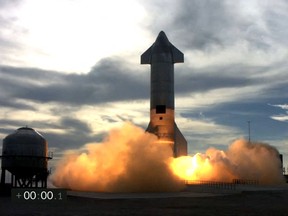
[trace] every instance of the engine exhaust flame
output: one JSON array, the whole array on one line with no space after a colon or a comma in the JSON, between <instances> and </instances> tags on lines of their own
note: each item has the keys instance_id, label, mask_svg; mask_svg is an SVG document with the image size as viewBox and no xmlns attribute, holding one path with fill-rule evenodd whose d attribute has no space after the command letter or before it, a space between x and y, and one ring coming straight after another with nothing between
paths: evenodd
<instances>
[{"instance_id":1,"label":"engine exhaust flame","mask_svg":"<svg viewBox=\"0 0 288 216\"><path fill-rule=\"evenodd\" d=\"M69 152L59 163L55 172L52 176L52 181L55 186L73 189L73 190L90 191L117 192L145 192L168 191L177 191L184 187L183 181L180 181L178 177L174 175L167 163L167 159L172 157L172 151L169 145L161 143L156 143L157 137L149 133L145 133L144 130L129 123L125 123L121 128L111 130L106 139L101 143L85 145L86 152L82 153L76 152Z\"/></svg>"},{"instance_id":2,"label":"engine exhaust flame","mask_svg":"<svg viewBox=\"0 0 288 216\"><path fill-rule=\"evenodd\" d=\"M266 144L254 142L249 142L240 138L230 145L227 151L218 150L214 148L209 148L204 155L199 153L192 157L188 156L172 159L170 165L174 173L182 179L193 181L210 181L231 182L235 179L241 179L252 180L260 183L261 184L276 184L283 183L284 179L282 174L281 165L279 157L279 152L273 147Z\"/></svg>"},{"instance_id":3,"label":"engine exhaust flame","mask_svg":"<svg viewBox=\"0 0 288 216\"><path fill-rule=\"evenodd\" d=\"M73 152L68 152L58 164L55 171L51 177L54 186L68 188L73 190L111 192L146 192L169 191L178 191L185 187L184 180L201 180L230 182L234 179L246 179L255 180L262 184L277 184L284 181L280 166L279 153L275 148L266 144L256 143L250 143L244 140L238 140L228 147L228 151L222 151L212 148L208 149L205 154L198 153L192 157L188 156L173 158L172 150L169 144L165 143L160 143L156 136L145 132L144 130L129 123L125 123L122 127L111 130L107 137L102 143L98 143L86 144L84 152L75 151Z\"/></svg>"}]
</instances>

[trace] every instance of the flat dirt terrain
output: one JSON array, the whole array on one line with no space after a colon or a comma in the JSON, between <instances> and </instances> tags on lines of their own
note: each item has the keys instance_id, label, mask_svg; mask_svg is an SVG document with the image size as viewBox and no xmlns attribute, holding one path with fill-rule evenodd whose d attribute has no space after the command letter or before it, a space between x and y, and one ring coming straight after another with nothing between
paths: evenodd
<instances>
[{"instance_id":1,"label":"flat dirt terrain","mask_svg":"<svg viewBox=\"0 0 288 216\"><path fill-rule=\"evenodd\" d=\"M268 215L283 216L288 216L288 190L279 191L252 191L239 193L230 195L216 196L211 196L203 197L203 193L200 197L173 197L165 198L161 197L153 198L135 198L123 199L111 198L107 199L87 198L72 196L68 196L66 202L50 203L16 203L12 202L10 197L0 197L0 215L4 216L8 215L13 216L58 216L62 215L69 216L85 215L89 216L96 215L124 215L128 216L147 215L162 215L166 216L175 215L179 216L184 215L199 215L203 216L218 215L225 215L229 216L238 215L259 215L264 216Z\"/></svg>"}]
</instances>

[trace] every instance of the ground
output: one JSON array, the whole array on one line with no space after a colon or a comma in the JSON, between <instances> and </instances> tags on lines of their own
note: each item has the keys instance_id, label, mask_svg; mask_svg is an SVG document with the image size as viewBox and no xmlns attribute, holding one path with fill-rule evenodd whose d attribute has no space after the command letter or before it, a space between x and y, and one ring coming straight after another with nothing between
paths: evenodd
<instances>
[{"instance_id":1,"label":"ground","mask_svg":"<svg viewBox=\"0 0 288 216\"><path fill-rule=\"evenodd\" d=\"M259 215L264 216L269 215L288 216L288 190L278 190L274 191L249 191L225 195L219 194L215 196L205 196L205 192L198 196L183 197L179 196L170 196L166 197L154 195L140 198L133 195L128 198L118 197L100 198L91 198L75 196L68 196L66 202L50 203L16 203L12 202L10 197L0 197L0 215L21 216L70 216L85 215L89 216L96 215L131 215L135 216L140 215L163 215L167 216L174 215L199 215L203 216L218 215L227 215L231 216L236 215Z\"/></svg>"}]
</instances>

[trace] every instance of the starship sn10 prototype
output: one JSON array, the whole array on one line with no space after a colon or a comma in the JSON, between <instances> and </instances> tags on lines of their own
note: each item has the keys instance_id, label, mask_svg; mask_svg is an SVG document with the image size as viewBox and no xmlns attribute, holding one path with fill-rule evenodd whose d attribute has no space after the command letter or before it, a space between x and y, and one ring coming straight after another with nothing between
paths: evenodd
<instances>
[{"instance_id":1,"label":"starship sn10 prototype","mask_svg":"<svg viewBox=\"0 0 288 216\"><path fill-rule=\"evenodd\" d=\"M161 31L152 46L141 55L141 64L151 64L150 103L150 122L148 126L147 131L156 135L160 142L165 142L171 145L175 157L187 155L187 142L177 126L175 122L175 116L174 112L175 108L174 103L174 64L184 62L184 54L171 43L169 41L167 37L163 31Z\"/></svg>"}]
</instances>

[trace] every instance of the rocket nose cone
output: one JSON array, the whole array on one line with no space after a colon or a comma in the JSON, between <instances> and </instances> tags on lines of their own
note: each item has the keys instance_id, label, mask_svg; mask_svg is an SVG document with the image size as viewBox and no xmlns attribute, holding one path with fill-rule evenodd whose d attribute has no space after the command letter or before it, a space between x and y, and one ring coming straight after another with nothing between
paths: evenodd
<instances>
[{"instance_id":1,"label":"rocket nose cone","mask_svg":"<svg viewBox=\"0 0 288 216\"><path fill-rule=\"evenodd\" d=\"M163 32L165 31L161 31L158 36L156 40L154 46L154 50L156 46L156 50L160 51L160 50L164 51L168 51L170 46L170 43L165 33Z\"/></svg>"},{"instance_id":2,"label":"rocket nose cone","mask_svg":"<svg viewBox=\"0 0 288 216\"><path fill-rule=\"evenodd\" d=\"M166 35L164 31L160 31L158 35L158 37L161 36L161 37L165 36L166 38Z\"/></svg>"},{"instance_id":3,"label":"rocket nose cone","mask_svg":"<svg viewBox=\"0 0 288 216\"><path fill-rule=\"evenodd\" d=\"M165 31L161 31L158 35L156 41L156 42L160 42L169 44L169 41L165 33L163 32Z\"/></svg>"}]
</instances>

